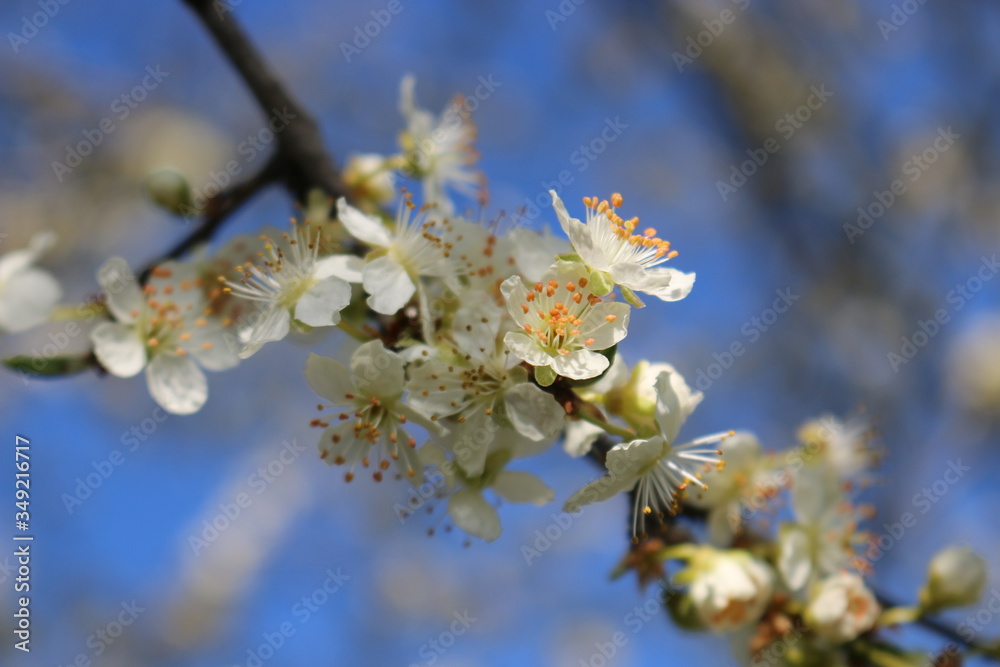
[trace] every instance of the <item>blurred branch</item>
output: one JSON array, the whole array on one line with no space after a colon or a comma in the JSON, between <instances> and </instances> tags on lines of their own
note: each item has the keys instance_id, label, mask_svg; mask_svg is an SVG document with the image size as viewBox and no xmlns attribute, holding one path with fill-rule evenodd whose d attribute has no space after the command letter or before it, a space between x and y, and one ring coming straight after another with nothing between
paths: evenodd
<instances>
[{"instance_id":1,"label":"blurred branch","mask_svg":"<svg viewBox=\"0 0 1000 667\"><path fill-rule=\"evenodd\" d=\"M231 12L219 11L218 3L208 0L184 0L200 20L250 90L265 116L279 113L291 119L281 132L277 134L277 158L280 162L282 179L289 190L300 202L304 202L309 190L318 188L324 191L332 198L347 196L347 189L329 153L325 150L321 134L315 120L284 86L260 55Z\"/></svg>"},{"instance_id":2,"label":"blurred branch","mask_svg":"<svg viewBox=\"0 0 1000 667\"><path fill-rule=\"evenodd\" d=\"M261 170L248 179L234 184L208 200L203 218L194 230L165 253L147 264L139 275L139 282L144 284L155 267L166 261L180 258L199 244L209 241L218 229L235 211L256 194L279 179L282 164L277 155L272 156Z\"/></svg>"}]
</instances>

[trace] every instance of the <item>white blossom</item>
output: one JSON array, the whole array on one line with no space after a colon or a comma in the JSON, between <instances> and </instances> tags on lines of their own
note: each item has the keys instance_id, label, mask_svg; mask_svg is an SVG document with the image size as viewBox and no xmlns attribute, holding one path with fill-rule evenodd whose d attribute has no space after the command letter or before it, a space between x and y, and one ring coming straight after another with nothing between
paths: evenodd
<instances>
[{"instance_id":1,"label":"white blossom","mask_svg":"<svg viewBox=\"0 0 1000 667\"><path fill-rule=\"evenodd\" d=\"M416 454L416 440L407 432L408 422L428 426L421 416L403 401L404 387L404 363L400 356L386 349L382 341L376 340L360 345L351 357L350 370L335 359L311 354L306 363L306 379L314 391L329 402L318 407L334 411L325 417L313 421L313 425L325 428L318 445L322 457L328 464L349 466L345 478L348 482L353 480L355 467L374 468L373 478L380 482L391 461L395 461L400 474L413 479L421 466Z\"/></svg>"},{"instance_id":2,"label":"white blossom","mask_svg":"<svg viewBox=\"0 0 1000 667\"><path fill-rule=\"evenodd\" d=\"M452 189L474 198L482 196L484 181L482 174L474 167L479 156L473 144L477 136L477 130L471 119L471 113L460 97L451 102L438 119L433 114L417 107L414 94L415 80L411 75L402 80L400 94L400 109L407 126L401 137L401 143L413 173L422 180L425 203L435 203L443 213L450 214L454 210L447 191Z\"/></svg>"},{"instance_id":3,"label":"white blossom","mask_svg":"<svg viewBox=\"0 0 1000 667\"><path fill-rule=\"evenodd\" d=\"M336 255L319 258L319 233L313 235L308 223L300 224L293 221L293 234L283 234L279 241L267 236L260 237L264 245L257 264L246 263L236 267L241 276L238 282L228 281L228 290L237 297L256 302L259 309L247 315L239 323L240 357L249 357L267 343L283 339L289 332L294 321L309 327L335 326L340 320L340 313L351 301L350 281L360 281L360 262L359 258Z\"/></svg>"},{"instance_id":4,"label":"white blossom","mask_svg":"<svg viewBox=\"0 0 1000 667\"><path fill-rule=\"evenodd\" d=\"M514 459L539 453L548 444L531 440L489 421L481 430L488 433L488 454L481 472L469 475L458 462L476 435L469 433L457 438L452 434L442 439L445 449L431 442L419 450L421 463L435 468L443 477L444 493L448 496L447 511L453 523L467 533L491 542L501 534L500 518L496 509L485 497L484 492L488 490L507 502L540 506L552 501L554 493L543 481L531 473L506 470L507 464ZM450 452L453 458L448 458L445 452Z\"/></svg>"},{"instance_id":5,"label":"white blossom","mask_svg":"<svg viewBox=\"0 0 1000 667\"><path fill-rule=\"evenodd\" d=\"M843 572L831 576L820 582L811 592L809 602L805 612L805 618L810 627L820 636L830 641L841 643L852 640L874 627L880 613L880 607L874 596L858 575Z\"/></svg>"},{"instance_id":6,"label":"white blossom","mask_svg":"<svg viewBox=\"0 0 1000 667\"><path fill-rule=\"evenodd\" d=\"M524 436L537 441L552 437L563 426L565 411L552 396L528 381L527 373L498 337L504 314L489 299L464 304L454 315L448 339L443 338L437 355L413 365L408 384L411 405L433 420L445 417L454 417L456 423L448 427L458 435L480 431L490 421L509 425ZM483 471L488 446L473 447L469 455L458 461L468 475L477 475Z\"/></svg>"},{"instance_id":7,"label":"white blossom","mask_svg":"<svg viewBox=\"0 0 1000 667\"><path fill-rule=\"evenodd\" d=\"M864 536L858 532L858 509L844 497L843 490L834 471L824 466L807 465L794 472L792 502L796 522L783 524L779 530L778 543L779 550L777 566L791 591L798 591L825 575L848 569L864 568L865 564L854 552Z\"/></svg>"},{"instance_id":8,"label":"white blossom","mask_svg":"<svg viewBox=\"0 0 1000 667\"><path fill-rule=\"evenodd\" d=\"M378 250L362 268L362 284L369 295L368 304L375 312L392 316L406 305L421 286L421 276L439 277L450 283L454 281L455 266L450 257L450 249L440 235L444 224L436 217L427 217L428 207L417 208L407 196L400 204L394 232L390 232L379 218L366 214L347 204L344 198L338 200L338 218L354 237Z\"/></svg>"},{"instance_id":9,"label":"white blossom","mask_svg":"<svg viewBox=\"0 0 1000 667\"><path fill-rule=\"evenodd\" d=\"M550 192L557 215L576 252L590 268L608 276L613 283L637 292L644 292L665 301L678 301L689 294L695 281L695 273L688 274L659 265L676 256L677 252L670 249L670 243L658 238L655 228L648 228L637 234L638 217L626 221L614 211L622 205L622 195L615 193L610 202L592 197L583 198L587 216L585 223L569 215L565 206L554 190Z\"/></svg>"},{"instance_id":10,"label":"white blossom","mask_svg":"<svg viewBox=\"0 0 1000 667\"><path fill-rule=\"evenodd\" d=\"M106 296L108 309L116 321L98 324L90 333L96 358L108 372L119 377L131 377L144 370L149 391L158 404L170 413L189 414L200 409L207 399L207 381L201 367L214 371L232 368L239 361L227 343L222 326L216 319L206 314L202 280L191 266L175 262L168 262L154 269L148 284L141 289L124 259L112 258L99 269L98 278Z\"/></svg>"},{"instance_id":11,"label":"white blossom","mask_svg":"<svg viewBox=\"0 0 1000 667\"><path fill-rule=\"evenodd\" d=\"M549 367L557 374L573 379L585 379L598 376L606 370L610 363L606 357L598 352L613 346L626 336L630 310L628 304L604 301L587 288L588 281L586 268L579 263L558 262L529 290L518 274L504 281L500 288L518 330L506 334L505 341L515 356L536 367Z\"/></svg>"},{"instance_id":12,"label":"white blossom","mask_svg":"<svg viewBox=\"0 0 1000 667\"><path fill-rule=\"evenodd\" d=\"M62 296L61 286L49 272L34 266L39 259L57 240L52 232L38 232L30 239L28 247L11 251L0 256L0 331L19 333L48 321L54 308Z\"/></svg>"},{"instance_id":13,"label":"white blossom","mask_svg":"<svg viewBox=\"0 0 1000 667\"><path fill-rule=\"evenodd\" d=\"M771 600L774 588L774 576L769 566L764 562L751 556L747 551L734 550L730 551L703 551L692 567L693 579L689 588L689 596L700 619L710 630L717 632L730 632L758 620Z\"/></svg>"},{"instance_id":14,"label":"white blossom","mask_svg":"<svg viewBox=\"0 0 1000 667\"><path fill-rule=\"evenodd\" d=\"M606 464L609 475L587 485L566 501L565 511L574 513L580 506L608 499L620 492L634 489L633 535L638 535L645 524L645 516L654 512L675 511L677 506L677 495L692 483L703 487L700 477L703 471L720 465L722 452L715 445L734 433L728 432L714 434L681 444L675 443L681 426L704 396L699 392L692 392L682 377L672 368L658 375L656 384L657 400L655 412L658 434L646 439L637 439L614 446L607 455Z\"/></svg>"},{"instance_id":15,"label":"white blossom","mask_svg":"<svg viewBox=\"0 0 1000 667\"><path fill-rule=\"evenodd\" d=\"M709 539L714 546L727 547L741 530L744 510L754 512L764 509L762 504L777 492L778 488L773 482L773 475L761 454L760 442L751 433L738 432L728 439L725 446L725 465L719 468L706 471L702 480L706 487L691 488L685 498L685 503L693 507L709 511L708 518Z\"/></svg>"}]
</instances>

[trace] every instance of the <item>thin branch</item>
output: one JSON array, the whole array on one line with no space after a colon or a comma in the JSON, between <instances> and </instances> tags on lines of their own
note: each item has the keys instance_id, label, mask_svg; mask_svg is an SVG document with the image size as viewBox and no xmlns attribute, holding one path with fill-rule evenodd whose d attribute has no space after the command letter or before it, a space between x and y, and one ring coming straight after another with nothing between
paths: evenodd
<instances>
[{"instance_id":1,"label":"thin branch","mask_svg":"<svg viewBox=\"0 0 1000 667\"><path fill-rule=\"evenodd\" d=\"M277 133L277 152L281 158L284 183L300 202L304 202L309 191L315 188L323 189L333 199L348 194L340 173L334 165L331 155L326 151L318 125L314 119L286 88L263 59L236 20L231 11L220 11L217 3L210 0L184 0L200 20L251 91L261 110L267 116L280 116L288 122Z\"/></svg>"},{"instance_id":2,"label":"thin branch","mask_svg":"<svg viewBox=\"0 0 1000 667\"><path fill-rule=\"evenodd\" d=\"M278 180L281 166L277 156L272 156L263 169L248 179L238 182L209 200L203 217L194 230L166 252L146 265L139 275L139 282L144 284L155 267L166 261L180 258L198 245L210 240L222 224L246 202L260 191Z\"/></svg>"}]
</instances>

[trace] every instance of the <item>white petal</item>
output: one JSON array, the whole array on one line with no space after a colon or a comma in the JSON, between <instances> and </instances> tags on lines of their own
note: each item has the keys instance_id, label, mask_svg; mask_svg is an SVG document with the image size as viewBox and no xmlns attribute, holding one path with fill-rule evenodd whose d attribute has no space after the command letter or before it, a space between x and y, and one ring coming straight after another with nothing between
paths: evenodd
<instances>
[{"instance_id":1,"label":"white petal","mask_svg":"<svg viewBox=\"0 0 1000 667\"><path fill-rule=\"evenodd\" d=\"M211 329L204 327L194 327L193 336L184 349L194 356L200 365L207 370L217 371L226 370L237 365L240 360L238 354L239 349L238 344L226 330L221 328Z\"/></svg>"},{"instance_id":2,"label":"white petal","mask_svg":"<svg viewBox=\"0 0 1000 667\"><path fill-rule=\"evenodd\" d=\"M498 513L478 492L467 489L461 489L449 498L448 507L449 515L456 525L467 533L491 541L497 539L501 532L500 519Z\"/></svg>"},{"instance_id":3,"label":"white petal","mask_svg":"<svg viewBox=\"0 0 1000 667\"><path fill-rule=\"evenodd\" d=\"M365 290L370 294L368 301L369 306L378 313L389 315L393 315L409 302L416 290L416 286L411 278L404 268L387 256L382 256L365 265L362 273Z\"/></svg>"},{"instance_id":4,"label":"white petal","mask_svg":"<svg viewBox=\"0 0 1000 667\"><path fill-rule=\"evenodd\" d=\"M351 283L362 283L362 271L364 264L363 258L352 255L331 255L317 260L313 268L312 277L319 280L332 276L338 277Z\"/></svg>"},{"instance_id":5,"label":"white petal","mask_svg":"<svg viewBox=\"0 0 1000 667\"><path fill-rule=\"evenodd\" d=\"M635 440L615 445L609 452L606 459L606 467L612 477L635 481L646 466L660 457L663 452L663 441L659 436L646 440Z\"/></svg>"},{"instance_id":6,"label":"white petal","mask_svg":"<svg viewBox=\"0 0 1000 667\"><path fill-rule=\"evenodd\" d=\"M410 392L408 402L414 408L428 417L444 417L457 413L463 406L466 393L462 386L460 377L448 370L449 364L437 359L431 359L417 365L410 365L410 378L407 386Z\"/></svg>"},{"instance_id":7,"label":"white petal","mask_svg":"<svg viewBox=\"0 0 1000 667\"><path fill-rule=\"evenodd\" d=\"M587 454L590 450L593 444L604 431L604 429L583 420L575 420L567 423L564 438L563 448L566 453L573 457L579 457Z\"/></svg>"},{"instance_id":8,"label":"white petal","mask_svg":"<svg viewBox=\"0 0 1000 667\"><path fill-rule=\"evenodd\" d=\"M347 394L355 393L355 388L351 382L348 370L342 363L334 359L311 353L307 360L305 372L307 381L312 389L319 395L329 400L336 406L348 405L352 399L345 398Z\"/></svg>"},{"instance_id":9,"label":"white petal","mask_svg":"<svg viewBox=\"0 0 1000 667\"><path fill-rule=\"evenodd\" d=\"M302 295L295 304L295 318L308 326L316 327L336 325L340 320L340 311L350 304L351 298L351 286L340 277L330 276L319 281Z\"/></svg>"},{"instance_id":10,"label":"white petal","mask_svg":"<svg viewBox=\"0 0 1000 667\"><path fill-rule=\"evenodd\" d=\"M98 271L98 281L107 297L107 307L118 321L127 323L134 322L137 313L144 307L144 299L135 277L125 260L116 257L106 261Z\"/></svg>"},{"instance_id":11,"label":"white petal","mask_svg":"<svg viewBox=\"0 0 1000 667\"><path fill-rule=\"evenodd\" d=\"M593 503L605 501L630 488L635 484L633 479L631 484L622 479L606 476L586 485L574 494L565 502L563 510L568 513L575 513L582 507Z\"/></svg>"},{"instance_id":12,"label":"white petal","mask_svg":"<svg viewBox=\"0 0 1000 667\"><path fill-rule=\"evenodd\" d=\"M574 249L588 266L604 271L608 271L608 262L602 249L595 247L592 236L592 230L585 224L578 219L570 217L562 201L554 190L549 190L553 200L553 206L563 229L569 238Z\"/></svg>"},{"instance_id":13,"label":"white petal","mask_svg":"<svg viewBox=\"0 0 1000 667\"><path fill-rule=\"evenodd\" d=\"M131 377L137 374L145 367L147 359L145 347L133 328L123 324L112 322L105 322L95 327L91 333L91 339L94 345L94 352L102 366L112 374L119 377Z\"/></svg>"},{"instance_id":14,"label":"white petal","mask_svg":"<svg viewBox=\"0 0 1000 667\"><path fill-rule=\"evenodd\" d=\"M402 394L405 380L404 364L397 354L387 350L379 339L364 344L357 348L351 359L351 377L356 388L369 396L392 397Z\"/></svg>"},{"instance_id":15,"label":"white petal","mask_svg":"<svg viewBox=\"0 0 1000 667\"><path fill-rule=\"evenodd\" d=\"M29 242L27 247L13 250L0 256L0 284L6 283L13 276L26 270L38 261L38 259L56 243L56 233L49 231L43 231L33 235Z\"/></svg>"},{"instance_id":16,"label":"white petal","mask_svg":"<svg viewBox=\"0 0 1000 667\"><path fill-rule=\"evenodd\" d=\"M462 351L475 357L491 356L496 348L496 340L503 318L503 314L499 307L490 299L482 299L480 295L476 300L470 300L463 302L453 317L452 332L456 343Z\"/></svg>"},{"instance_id":17,"label":"white petal","mask_svg":"<svg viewBox=\"0 0 1000 667\"><path fill-rule=\"evenodd\" d=\"M347 204L345 198L340 198L337 203L338 211L338 218L353 237L367 244L379 247L388 247L391 242L391 236L382 222L374 216L370 216Z\"/></svg>"},{"instance_id":18,"label":"white petal","mask_svg":"<svg viewBox=\"0 0 1000 667\"><path fill-rule=\"evenodd\" d=\"M610 364L607 358L599 353L584 349L571 351L568 355L558 354L550 358L550 366L560 375L573 379L586 379L598 376L606 370Z\"/></svg>"},{"instance_id":19,"label":"white petal","mask_svg":"<svg viewBox=\"0 0 1000 667\"><path fill-rule=\"evenodd\" d=\"M207 400L207 381L204 374L195 362L190 356L180 356L169 354L159 354L153 358L146 370L147 385L154 400L165 410L174 414L191 414L198 411Z\"/></svg>"},{"instance_id":20,"label":"white petal","mask_svg":"<svg viewBox=\"0 0 1000 667\"><path fill-rule=\"evenodd\" d=\"M809 552L809 540L804 530L795 526L787 525L782 527L779 537L779 555L777 566L789 588L793 591L797 591L803 588L808 581L812 570L812 564Z\"/></svg>"},{"instance_id":21,"label":"white petal","mask_svg":"<svg viewBox=\"0 0 1000 667\"><path fill-rule=\"evenodd\" d=\"M656 419L664 435L671 444L675 441L681 426L687 418L703 398L703 393L696 391L692 391L682 376L671 367L657 376L656 385L657 396Z\"/></svg>"},{"instance_id":22,"label":"white petal","mask_svg":"<svg viewBox=\"0 0 1000 667\"><path fill-rule=\"evenodd\" d=\"M500 287L500 291L503 296L509 312L511 316L518 325L522 326L528 322L528 321L520 305L526 303L527 291L520 276L514 275L503 281Z\"/></svg>"},{"instance_id":23,"label":"white petal","mask_svg":"<svg viewBox=\"0 0 1000 667\"><path fill-rule=\"evenodd\" d=\"M504 342L514 356L534 366L548 366L552 361L552 357L539 346L536 339L521 331L505 333Z\"/></svg>"},{"instance_id":24,"label":"white petal","mask_svg":"<svg viewBox=\"0 0 1000 667\"><path fill-rule=\"evenodd\" d=\"M534 440L541 440L556 433L563 427L565 420L565 411L551 395L533 384L524 382L506 391L504 395L507 416L514 428L523 435Z\"/></svg>"},{"instance_id":25,"label":"white petal","mask_svg":"<svg viewBox=\"0 0 1000 667\"><path fill-rule=\"evenodd\" d=\"M249 325L241 325L239 331L239 339L243 347L239 353L240 358L247 358L256 352L266 343L280 340L288 335L291 317L286 307L273 304L255 311L246 317Z\"/></svg>"},{"instance_id":26,"label":"white petal","mask_svg":"<svg viewBox=\"0 0 1000 667\"><path fill-rule=\"evenodd\" d=\"M648 269L634 263L618 263L611 266L610 273L614 282L636 291L646 293L668 302L680 300L688 295L692 290L695 280L695 273L684 273L675 269L655 267Z\"/></svg>"},{"instance_id":27,"label":"white petal","mask_svg":"<svg viewBox=\"0 0 1000 667\"><path fill-rule=\"evenodd\" d=\"M609 348L625 338L629 322L631 309L629 305L621 302L605 302L595 305L592 310L588 312L584 323L581 327L579 337L583 339L594 338L594 342L587 348L593 350L601 350ZM613 321L608 321L608 316L613 316Z\"/></svg>"},{"instance_id":28,"label":"white petal","mask_svg":"<svg viewBox=\"0 0 1000 667\"><path fill-rule=\"evenodd\" d=\"M502 498L507 501L513 503L525 504L529 503L539 506L549 503L554 499L554 491L546 485L539 478L532 474L520 471L501 471L497 476L491 488Z\"/></svg>"},{"instance_id":29,"label":"white petal","mask_svg":"<svg viewBox=\"0 0 1000 667\"><path fill-rule=\"evenodd\" d=\"M62 291L59 284L51 274L40 269L29 268L15 274L0 287L0 329L13 333L21 332L48 321L54 307L61 297Z\"/></svg>"}]
</instances>

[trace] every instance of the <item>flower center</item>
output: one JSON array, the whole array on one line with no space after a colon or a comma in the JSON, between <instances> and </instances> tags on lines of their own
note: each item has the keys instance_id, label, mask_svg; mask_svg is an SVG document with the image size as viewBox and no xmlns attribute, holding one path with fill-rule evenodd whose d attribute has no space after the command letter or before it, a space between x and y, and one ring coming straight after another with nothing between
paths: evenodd
<instances>
[{"instance_id":1,"label":"flower center","mask_svg":"<svg viewBox=\"0 0 1000 667\"><path fill-rule=\"evenodd\" d=\"M553 279L546 284L537 281L533 290L527 293L525 301L521 306L523 312L531 321L523 325L523 331L536 337L544 348L552 354L568 355L571 351L594 344L593 337L581 341L581 329L594 305L602 303L602 299L591 293L584 294L580 288L586 287L588 279L582 276L576 281L568 281L564 285ZM606 321L611 322L618 318L613 315L606 315Z\"/></svg>"},{"instance_id":2,"label":"flower center","mask_svg":"<svg viewBox=\"0 0 1000 667\"><path fill-rule=\"evenodd\" d=\"M614 193L609 200L600 200L596 197L584 197L583 202L587 209L587 225L597 231L596 237L602 248L609 250L610 264L622 261L634 262L650 267L677 256L677 251L672 251L670 242L658 237L656 229L651 227L644 230L641 234L636 232L640 222L638 216L625 220L614 211L623 204L622 194Z\"/></svg>"}]
</instances>

